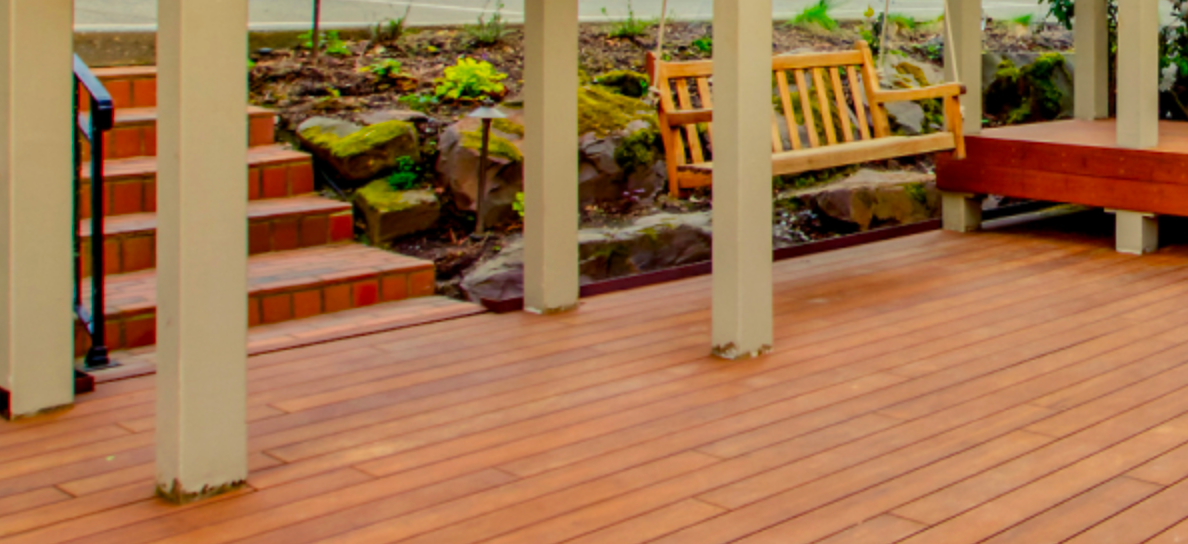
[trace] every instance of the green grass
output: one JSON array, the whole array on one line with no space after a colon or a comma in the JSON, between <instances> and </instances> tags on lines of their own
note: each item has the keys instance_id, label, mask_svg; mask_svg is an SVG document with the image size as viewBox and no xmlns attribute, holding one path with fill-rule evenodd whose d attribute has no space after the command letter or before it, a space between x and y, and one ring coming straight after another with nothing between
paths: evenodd
<instances>
[{"instance_id":1,"label":"green grass","mask_svg":"<svg viewBox=\"0 0 1188 544\"><path fill-rule=\"evenodd\" d=\"M1021 26L1030 27L1032 23L1033 19L1033 14L1025 14L1011 19L1011 22L1017 25Z\"/></svg>"},{"instance_id":2,"label":"green grass","mask_svg":"<svg viewBox=\"0 0 1188 544\"><path fill-rule=\"evenodd\" d=\"M646 36L651 28L657 24L657 21L637 18L633 9L632 2L629 0L627 4L628 16L625 20L612 22L606 35L610 38L617 38L634 40ZM606 8L602 8L603 15L609 19L610 16Z\"/></svg>"},{"instance_id":3,"label":"green grass","mask_svg":"<svg viewBox=\"0 0 1188 544\"><path fill-rule=\"evenodd\" d=\"M807 7L793 18L789 23L791 26L806 27L816 26L829 31L835 30L838 26L837 21L830 16L830 11L836 6L835 2L828 0L818 0L816 3Z\"/></svg>"}]
</instances>

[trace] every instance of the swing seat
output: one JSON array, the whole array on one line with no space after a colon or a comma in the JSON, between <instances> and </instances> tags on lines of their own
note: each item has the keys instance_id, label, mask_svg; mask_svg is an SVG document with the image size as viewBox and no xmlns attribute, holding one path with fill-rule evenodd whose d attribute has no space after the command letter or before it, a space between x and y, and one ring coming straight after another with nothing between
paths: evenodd
<instances>
[{"instance_id":1,"label":"swing seat","mask_svg":"<svg viewBox=\"0 0 1188 544\"><path fill-rule=\"evenodd\" d=\"M880 90L871 52L866 42L858 42L854 51L776 56L772 62L775 91L771 133L773 175L790 175L854 164L950 150L958 160L965 156L960 97L966 89L958 82L905 90ZM656 86L660 95L659 125L666 152L670 191L676 197L682 191L712 184L713 107L710 80L714 71L712 61L656 62ZM944 132L915 136L891 135L886 104L892 102L942 99L945 122Z\"/></svg>"}]
</instances>

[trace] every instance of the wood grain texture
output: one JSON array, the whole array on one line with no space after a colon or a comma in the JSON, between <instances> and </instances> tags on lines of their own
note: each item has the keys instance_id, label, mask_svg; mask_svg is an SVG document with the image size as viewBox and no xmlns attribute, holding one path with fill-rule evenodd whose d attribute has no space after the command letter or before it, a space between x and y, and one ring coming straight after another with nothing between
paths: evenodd
<instances>
[{"instance_id":1,"label":"wood grain texture","mask_svg":"<svg viewBox=\"0 0 1188 544\"><path fill-rule=\"evenodd\" d=\"M103 384L68 413L0 426L0 535L6 544L196 542L612 543L641 542L701 543L1084 542L1175 542L1188 528L1188 409L1188 250L1177 245L1141 258L1114 253L1108 232L1109 215L1082 214L965 235L935 232L776 263L776 351L761 360L726 364L708 357L709 277L589 298L579 312L556 316L478 315L259 356L249 360L251 478L248 489L180 509L152 499L153 379L141 376Z\"/></svg>"}]
</instances>

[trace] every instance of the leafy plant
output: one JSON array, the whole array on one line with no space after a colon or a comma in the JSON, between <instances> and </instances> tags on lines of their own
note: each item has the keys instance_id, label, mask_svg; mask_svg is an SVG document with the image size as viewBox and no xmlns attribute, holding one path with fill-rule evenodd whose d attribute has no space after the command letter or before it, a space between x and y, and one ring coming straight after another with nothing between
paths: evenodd
<instances>
[{"instance_id":1,"label":"leafy plant","mask_svg":"<svg viewBox=\"0 0 1188 544\"><path fill-rule=\"evenodd\" d=\"M401 157L397 160L396 169L387 179L389 185L393 190L400 191L406 191L417 187L420 183L423 177L425 170L423 166L409 157Z\"/></svg>"},{"instance_id":2,"label":"leafy plant","mask_svg":"<svg viewBox=\"0 0 1188 544\"><path fill-rule=\"evenodd\" d=\"M517 213L521 220L523 219L525 214L524 199L524 192L518 192L515 196L515 200L513 201L512 206L513 210Z\"/></svg>"},{"instance_id":3,"label":"leafy plant","mask_svg":"<svg viewBox=\"0 0 1188 544\"><path fill-rule=\"evenodd\" d=\"M362 73L370 73L379 79L386 79L400 74L403 69L403 65L401 61L394 59L383 59L367 66L361 67L357 70Z\"/></svg>"},{"instance_id":4,"label":"leafy plant","mask_svg":"<svg viewBox=\"0 0 1188 544\"><path fill-rule=\"evenodd\" d=\"M694 48L703 53L708 54L712 53L713 49L713 36L707 35L694 40L691 44Z\"/></svg>"},{"instance_id":5,"label":"leafy plant","mask_svg":"<svg viewBox=\"0 0 1188 544\"><path fill-rule=\"evenodd\" d=\"M341 37L337 30L330 30L319 33L318 49L331 55L340 56L348 56L352 54L347 44ZM299 39L303 41L303 46L307 49L314 50L315 46L313 38L314 32L310 31L300 35Z\"/></svg>"},{"instance_id":6,"label":"leafy plant","mask_svg":"<svg viewBox=\"0 0 1188 544\"><path fill-rule=\"evenodd\" d=\"M887 18L889 23L892 25L892 28L898 28L904 30L914 30L918 28L920 24L917 20L909 15L894 13L890 13Z\"/></svg>"},{"instance_id":7,"label":"leafy plant","mask_svg":"<svg viewBox=\"0 0 1188 544\"><path fill-rule=\"evenodd\" d=\"M817 0L817 2L808 6L793 18L789 23L791 26L806 27L816 26L828 31L834 31L838 26L837 21L831 17L830 12L836 4L833 0Z\"/></svg>"},{"instance_id":8,"label":"leafy plant","mask_svg":"<svg viewBox=\"0 0 1188 544\"><path fill-rule=\"evenodd\" d=\"M631 0L628 0L627 5L628 16L625 20L612 22L607 32L607 37L611 38L636 40L647 35L649 30L657 23L652 20L638 19L635 14ZM605 17L610 18L608 11L603 7L602 12Z\"/></svg>"},{"instance_id":9,"label":"leafy plant","mask_svg":"<svg viewBox=\"0 0 1188 544\"><path fill-rule=\"evenodd\" d=\"M435 93L437 98L454 101L477 101L488 97L497 98L502 97L506 91L505 86L500 82L507 78L507 74L499 73L491 63L470 58L463 57L458 60L456 65L445 69L444 77L436 80L437 85Z\"/></svg>"},{"instance_id":10,"label":"leafy plant","mask_svg":"<svg viewBox=\"0 0 1188 544\"><path fill-rule=\"evenodd\" d=\"M1033 21L1033 14L1025 14L1011 19L1010 22L1016 25L1026 27L1030 27Z\"/></svg>"},{"instance_id":11,"label":"leafy plant","mask_svg":"<svg viewBox=\"0 0 1188 544\"><path fill-rule=\"evenodd\" d=\"M489 20L486 13L479 16L476 25L467 25L464 29L470 44L474 46L492 46L498 44L511 32L502 18L501 12L504 7L502 0L498 0Z\"/></svg>"}]
</instances>

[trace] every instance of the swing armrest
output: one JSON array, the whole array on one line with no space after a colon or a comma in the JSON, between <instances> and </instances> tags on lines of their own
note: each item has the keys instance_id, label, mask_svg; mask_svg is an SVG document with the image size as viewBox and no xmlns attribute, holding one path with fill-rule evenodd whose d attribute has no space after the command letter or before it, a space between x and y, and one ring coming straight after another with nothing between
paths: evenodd
<instances>
[{"instance_id":1,"label":"swing armrest","mask_svg":"<svg viewBox=\"0 0 1188 544\"><path fill-rule=\"evenodd\" d=\"M928 99L955 97L966 93L966 87L959 83L948 83L944 84L920 88L899 90L877 91L874 95L874 102L881 103L907 101L914 101Z\"/></svg>"}]
</instances>

